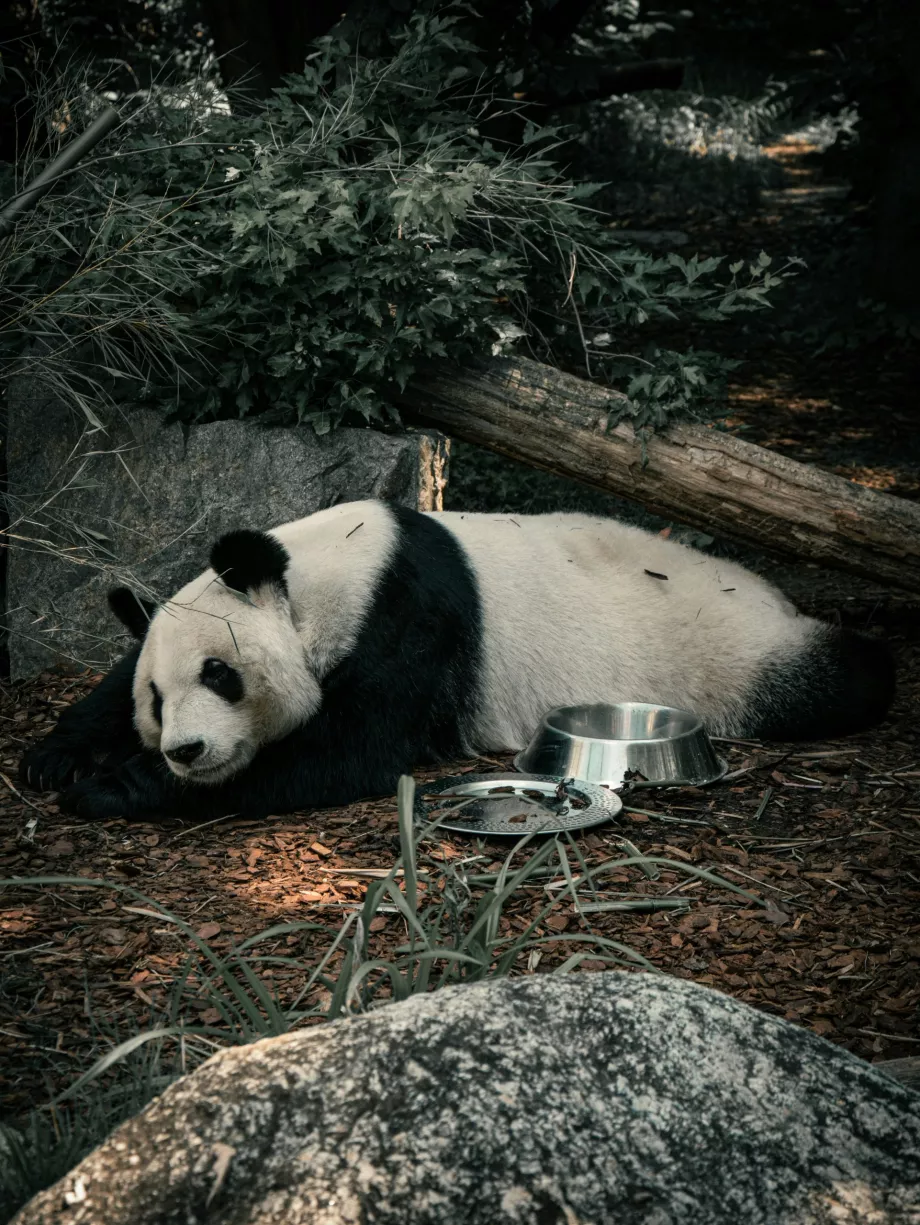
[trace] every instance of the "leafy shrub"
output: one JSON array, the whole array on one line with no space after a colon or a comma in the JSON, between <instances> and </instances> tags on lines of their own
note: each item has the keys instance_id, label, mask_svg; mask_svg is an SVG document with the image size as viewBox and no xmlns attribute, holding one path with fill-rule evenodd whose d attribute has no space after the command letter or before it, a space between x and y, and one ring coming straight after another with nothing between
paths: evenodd
<instances>
[{"instance_id":1,"label":"leafy shrub","mask_svg":"<svg viewBox=\"0 0 920 1225\"><path fill-rule=\"evenodd\" d=\"M7 373L29 363L42 374L31 343L50 334L59 390L73 370L75 397L89 411L108 372L110 392L134 403L143 394L187 421L256 414L266 422L308 421L320 432L348 416L379 421L396 418L392 394L429 358L465 361L524 342L535 355L623 386L636 399L632 410L639 425L703 412L717 361L712 356L648 351L631 359L617 342L636 328L678 315L715 319L761 306L782 276L759 264L718 281L719 261L655 257L626 247L584 203L592 190L560 179L551 160L556 132L529 128L520 150L501 150L480 134L481 122L498 105L476 75L475 50L460 38L451 19L415 16L390 59L363 59L343 42L325 38L305 68L256 111L232 115L202 104L181 105L162 91L125 125L105 156L93 158L21 225L0 264L3 282L18 310L0 324L0 358Z\"/></svg>"},{"instance_id":2,"label":"leafy shrub","mask_svg":"<svg viewBox=\"0 0 920 1225\"><path fill-rule=\"evenodd\" d=\"M577 117L581 154L576 163L579 175L605 181L599 200L612 212L678 213L723 210L754 205L762 188L781 185L782 169L763 154L762 145L788 116L792 102L788 86L754 70L753 78L735 59L708 67L707 78L714 74L719 83L702 88L694 53L688 49L701 16L686 9L646 11L638 0L609 0L593 9L581 27L576 42L589 57L600 60L653 58L660 54L688 58L685 89L670 91L647 91L599 101L582 108Z\"/></svg>"}]
</instances>

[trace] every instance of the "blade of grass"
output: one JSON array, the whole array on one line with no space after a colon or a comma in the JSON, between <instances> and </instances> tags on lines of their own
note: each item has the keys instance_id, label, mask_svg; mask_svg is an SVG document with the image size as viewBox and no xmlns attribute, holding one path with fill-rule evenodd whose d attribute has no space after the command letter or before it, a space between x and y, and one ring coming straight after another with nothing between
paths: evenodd
<instances>
[{"instance_id":1,"label":"blade of grass","mask_svg":"<svg viewBox=\"0 0 920 1225\"><path fill-rule=\"evenodd\" d=\"M93 1065L60 1093L55 1100L57 1104L76 1094L101 1075L134 1051L151 1042L178 1036L179 1029L175 1027L157 1028L140 1033L120 1044L95 1061Z\"/></svg>"}]
</instances>

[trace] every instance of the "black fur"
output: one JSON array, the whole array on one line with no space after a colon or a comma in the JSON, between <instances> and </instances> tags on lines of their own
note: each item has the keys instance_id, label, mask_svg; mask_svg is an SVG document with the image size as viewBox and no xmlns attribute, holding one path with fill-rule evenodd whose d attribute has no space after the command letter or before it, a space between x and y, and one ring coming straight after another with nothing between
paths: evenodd
<instances>
[{"instance_id":1,"label":"black fur","mask_svg":"<svg viewBox=\"0 0 920 1225\"><path fill-rule=\"evenodd\" d=\"M136 639L140 641L145 637L149 624L157 608L156 604L142 598L126 587L117 587L108 593L108 603L114 614Z\"/></svg>"},{"instance_id":2,"label":"black fur","mask_svg":"<svg viewBox=\"0 0 920 1225\"><path fill-rule=\"evenodd\" d=\"M216 658L208 658L203 662L200 678L200 683L231 704L242 700L244 693L243 677L236 669Z\"/></svg>"},{"instance_id":3,"label":"black fur","mask_svg":"<svg viewBox=\"0 0 920 1225\"><path fill-rule=\"evenodd\" d=\"M222 579L225 585L241 593L253 590L265 584L274 584L287 595L287 587L285 575L290 559L288 552L280 542L266 533L244 529L225 534L213 546L210 559L211 566Z\"/></svg>"},{"instance_id":4,"label":"black fur","mask_svg":"<svg viewBox=\"0 0 920 1225\"><path fill-rule=\"evenodd\" d=\"M162 718L163 700L162 695L153 681L151 681L150 686L152 709L152 715L155 721L158 725L162 726Z\"/></svg>"},{"instance_id":5,"label":"black fur","mask_svg":"<svg viewBox=\"0 0 920 1225\"><path fill-rule=\"evenodd\" d=\"M399 528L397 549L380 581L353 650L325 677L321 710L311 721L284 739L263 749L248 768L216 788L183 784L169 772L159 752L141 751L117 768L76 783L62 794L62 807L87 817L181 815L205 818L235 811L255 815L346 803L365 796L393 793L399 775L426 761L447 760L467 750L477 702L481 663L482 615L476 580L458 543L440 523L417 512L392 507ZM117 724L130 716L130 677L133 661L119 665L128 682L120 686L107 678L93 696L67 713L69 735L82 732L83 756L90 756L106 697L111 703L106 716ZM53 733L28 756L56 753L63 719ZM57 786L67 785L60 770L54 776ZM82 712L93 701L88 722Z\"/></svg>"},{"instance_id":6,"label":"black fur","mask_svg":"<svg viewBox=\"0 0 920 1225\"><path fill-rule=\"evenodd\" d=\"M758 710L745 734L760 739L785 741L830 739L860 732L881 722L893 701L895 689L895 667L886 642L822 625L800 659L766 664L755 686Z\"/></svg>"},{"instance_id":7,"label":"black fur","mask_svg":"<svg viewBox=\"0 0 920 1225\"><path fill-rule=\"evenodd\" d=\"M64 712L52 732L28 751L21 760L20 773L23 781L41 791L58 791L68 787L80 777L95 774L103 757L105 767L113 767L139 752L142 745L133 723L133 677L140 650L138 646L116 665L90 695Z\"/></svg>"}]
</instances>

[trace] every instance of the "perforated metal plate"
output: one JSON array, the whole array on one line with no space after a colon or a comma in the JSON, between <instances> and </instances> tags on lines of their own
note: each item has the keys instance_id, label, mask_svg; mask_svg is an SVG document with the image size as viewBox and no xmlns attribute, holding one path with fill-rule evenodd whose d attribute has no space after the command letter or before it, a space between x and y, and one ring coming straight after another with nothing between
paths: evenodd
<instances>
[{"instance_id":1,"label":"perforated metal plate","mask_svg":"<svg viewBox=\"0 0 920 1225\"><path fill-rule=\"evenodd\" d=\"M447 831L492 836L511 836L519 838L531 833L550 834L578 830L611 820L622 810L622 799L612 791L580 781L568 780L563 782L546 776L515 773L497 773L443 778L434 783L419 787L416 793L415 814L417 821L426 822L439 819L439 828Z\"/></svg>"}]
</instances>

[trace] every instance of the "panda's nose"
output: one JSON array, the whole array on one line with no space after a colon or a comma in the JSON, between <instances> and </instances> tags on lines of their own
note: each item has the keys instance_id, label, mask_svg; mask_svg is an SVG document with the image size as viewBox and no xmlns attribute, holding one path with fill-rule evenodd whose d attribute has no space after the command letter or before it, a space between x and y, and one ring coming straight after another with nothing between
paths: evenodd
<instances>
[{"instance_id":1,"label":"panda's nose","mask_svg":"<svg viewBox=\"0 0 920 1225\"><path fill-rule=\"evenodd\" d=\"M203 740L197 740L164 751L164 755L178 764L188 765L200 756L205 746Z\"/></svg>"}]
</instances>

